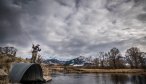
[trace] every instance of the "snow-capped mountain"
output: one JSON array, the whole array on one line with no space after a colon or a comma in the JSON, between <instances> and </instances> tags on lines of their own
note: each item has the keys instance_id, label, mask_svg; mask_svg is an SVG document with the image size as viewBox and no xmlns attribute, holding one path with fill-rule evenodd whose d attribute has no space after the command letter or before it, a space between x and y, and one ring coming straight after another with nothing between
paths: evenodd
<instances>
[{"instance_id":1,"label":"snow-capped mountain","mask_svg":"<svg viewBox=\"0 0 146 84\"><path fill-rule=\"evenodd\" d=\"M84 65L86 63L92 63L93 61L92 62L92 57L87 57L79 56L79 57L72 59L68 61L67 60L65 64L68 65Z\"/></svg>"},{"instance_id":2,"label":"snow-capped mountain","mask_svg":"<svg viewBox=\"0 0 146 84\"><path fill-rule=\"evenodd\" d=\"M57 59L48 59L46 60L42 63L51 64L65 64L66 61L61 61Z\"/></svg>"},{"instance_id":3,"label":"snow-capped mountain","mask_svg":"<svg viewBox=\"0 0 146 84\"><path fill-rule=\"evenodd\" d=\"M57 59L48 59L44 61L44 63L51 64L58 64L71 65L84 65L86 63L93 63L93 61L92 57L88 57L80 56L78 57L77 57L73 59L71 59L67 61L61 61Z\"/></svg>"}]
</instances>

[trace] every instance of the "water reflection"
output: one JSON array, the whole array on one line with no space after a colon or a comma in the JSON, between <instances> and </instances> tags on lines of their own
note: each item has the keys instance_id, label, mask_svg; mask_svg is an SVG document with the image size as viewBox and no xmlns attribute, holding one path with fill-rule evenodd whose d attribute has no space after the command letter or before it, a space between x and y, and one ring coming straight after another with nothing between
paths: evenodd
<instances>
[{"instance_id":1,"label":"water reflection","mask_svg":"<svg viewBox=\"0 0 146 84\"><path fill-rule=\"evenodd\" d=\"M114 83L112 84L127 84L127 83L129 79L128 75L118 74L111 74L110 79L111 77L111 81Z\"/></svg>"},{"instance_id":2,"label":"water reflection","mask_svg":"<svg viewBox=\"0 0 146 84\"><path fill-rule=\"evenodd\" d=\"M146 84L146 76L142 75L138 76L133 76L131 77L131 81L133 81L133 84Z\"/></svg>"},{"instance_id":3,"label":"water reflection","mask_svg":"<svg viewBox=\"0 0 146 84\"><path fill-rule=\"evenodd\" d=\"M54 74L56 75L52 75L53 79L53 80L47 83L44 84L145 84L146 84L146 77L145 75L141 75L127 74ZM33 84L42 84L44 83L30 83Z\"/></svg>"}]
</instances>

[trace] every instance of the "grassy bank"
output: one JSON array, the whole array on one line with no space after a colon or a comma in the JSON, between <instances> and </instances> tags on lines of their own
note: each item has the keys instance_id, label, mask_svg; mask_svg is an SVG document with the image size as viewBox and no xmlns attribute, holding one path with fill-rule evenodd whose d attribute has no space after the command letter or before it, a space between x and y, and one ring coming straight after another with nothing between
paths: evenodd
<instances>
[{"instance_id":1,"label":"grassy bank","mask_svg":"<svg viewBox=\"0 0 146 84\"><path fill-rule=\"evenodd\" d=\"M82 71L88 73L143 73L144 71L144 69L79 69Z\"/></svg>"},{"instance_id":2,"label":"grassy bank","mask_svg":"<svg viewBox=\"0 0 146 84\"><path fill-rule=\"evenodd\" d=\"M51 73L57 73L58 72L63 73L61 72L65 73L63 72L68 73L145 73L145 70L143 69L90 69L84 68L70 67L65 67L67 68L61 67L49 67L50 74Z\"/></svg>"}]
</instances>

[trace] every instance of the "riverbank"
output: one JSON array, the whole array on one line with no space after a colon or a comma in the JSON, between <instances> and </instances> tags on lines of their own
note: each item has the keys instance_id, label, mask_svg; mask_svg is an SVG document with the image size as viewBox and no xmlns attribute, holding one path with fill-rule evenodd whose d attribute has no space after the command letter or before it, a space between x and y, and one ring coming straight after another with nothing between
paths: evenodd
<instances>
[{"instance_id":1,"label":"riverbank","mask_svg":"<svg viewBox=\"0 0 146 84\"><path fill-rule=\"evenodd\" d=\"M146 71L143 69L80 69L82 72L87 73L144 73Z\"/></svg>"},{"instance_id":2,"label":"riverbank","mask_svg":"<svg viewBox=\"0 0 146 84\"><path fill-rule=\"evenodd\" d=\"M90 69L84 68L70 67L62 68L64 67L50 67L49 69L50 73L139 73L146 74L145 69Z\"/></svg>"},{"instance_id":3,"label":"riverbank","mask_svg":"<svg viewBox=\"0 0 146 84\"><path fill-rule=\"evenodd\" d=\"M67 73L137 73L146 74L146 72L142 69L80 69L76 70L69 70L65 72Z\"/></svg>"}]
</instances>

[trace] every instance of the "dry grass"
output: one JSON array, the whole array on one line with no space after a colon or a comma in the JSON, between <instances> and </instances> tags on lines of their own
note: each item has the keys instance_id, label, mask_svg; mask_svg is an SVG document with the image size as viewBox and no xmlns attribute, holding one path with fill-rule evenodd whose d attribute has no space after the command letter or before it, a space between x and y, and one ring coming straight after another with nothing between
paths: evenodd
<instances>
[{"instance_id":1,"label":"dry grass","mask_svg":"<svg viewBox=\"0 0 146 84\"><path fill-rule=\"evenodd\" d=\"M143 73L146 71L143 69L88 69L84 68L70 67L66 67L66 69L62 67L50 67L50 73L59 72L75 73Z\"/></svg>"},{"instance_id":2,"label":"dry grass","mask_svg":"<svg viewBox=\"0 0 146 84\"><path fill-rule=\"evenodd\" d=\"M144 72L144 69L79 69L84 72L95 73L140 73Z\"/></svg>"},{"instance_id":3,"label":"dry grass","mask_svg":"<svg viewBox=\"0 0 146 84\"><path fill-rule=\"evenodd\" d=\"M0 71L0 84L8 84L8 76L1 68Z\"/></svg>"},{"instance_id":4,"label":"dry grass","mask_svg":"<svg viewBox=\"0 0 146 84\"><path fill-rule=\"evenodd\" d=\"M8 80L0 80L0 84L8 84Z\"/></svg>"},{"instance_id":5,"label":"dry grass","mask_svg":"<svg viewBox=\"0 0 146 84\"><path fill-rule=\"evenodd\" d=\"M10 67L12 63L17 62L17 63L22 62L29 62L29 61L24 59L12 56L6 55L0 55L0 69L3 69L7 74L9 71Z\"/></svg>"}]
</instances>

